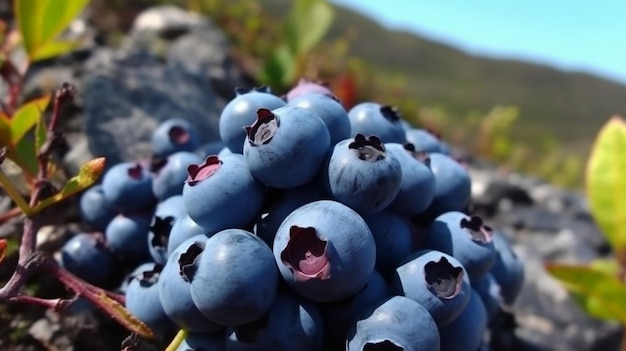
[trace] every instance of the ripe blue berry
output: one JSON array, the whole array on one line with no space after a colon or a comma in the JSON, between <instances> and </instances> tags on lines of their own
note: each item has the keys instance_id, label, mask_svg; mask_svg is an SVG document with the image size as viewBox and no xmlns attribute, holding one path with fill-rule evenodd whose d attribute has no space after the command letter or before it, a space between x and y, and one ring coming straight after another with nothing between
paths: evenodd
<instances>
[{"instance_id":1,"label":"ripe blue berry","mask_svg":"<svg viewBox=\"0 0 626 351\"><path fill-rule=\"evenodd\" d=\"M152 192L152 178L148 169L139 163L124 162L113 166L104 175L102 185L102 190L107 201L112 206L122 212L130 212L142 210L152 207L156 201Z\"/></svg>"},{"instance_id":2,"label":"ripe blue berry","mask_svg":"<svg viewBox=\"0 0 626 351\"><path fill-rule=\"evenodd\" d=\"M402 179L402 171L400 163L393 155L387 152L380 139L375 136L366 137L358 133L353 139L347 139L340 142L334 147L324 174L327 187L331 195L338 201L352 208L360 213L373 213L381 211L389 205L399 193Z\"/></svg>"},{"instance_id":3,"label":"ripe blue berry","mask_svg":"<svg viewBox=\"0 0 626 351\"><path fill-rule=\"evenodd\" d=\"M93 284L103 286L111 277L115 268L115 262L114 258L106 246L103 238L99 234L77 233L69 240L64 245L61 250L61 266L77 276Z\"/></svg>"},{"instance_id":4,"label":"ripe blue berry","mask_svg":"<svg viewBox=\"0 0 626 351\"><path fill-rule=\"evenodd\" d=\"M490 271L500 288L500 292L505 304L512 305L522 289L524 278L524 267L523 263L513 250L511 244L503 234L498 231L494 231L492 237L496 252L495 261Z\"/></svg>"},{"instance_id":5,"label":"ripe blue berry","mask_svg":"<svg viewBox=\"0 0 626 351\"><path fill-rule=\"evenodd\" d=\"M468 304L461 314L453 321L448 325L439 327L439 332L441 339L441 350L452 351L456 351L477 350L482 342L487 326L487 313L478 293L472 291Z\"/></svg>"},{"instance_id":6,"label":"ripe blue berry","mask_svg":"<svg viewBox=\"0 0 626 351\"><path fill-rule=\"evenodd\" d=\"M252 124L257 118L257 111L262 108L272 110L283 106L286 104L283 100L269 92L269 89L263 87L252 90L237 89L235 98L228 103L220 115L219 126L220 137L228 149L233 153L242 154L244 142L246 138L246 133L244 127Z\"/></svg>"},{"instance_id":7,"label":"ripe blue berry","mask_svg":"<svg viewBox=\"0 0 626 351\"><path fill-rule=\"evenodd\" d=\"M393 296L367 310L350 330L346 347L346 351L380 350L425 351L440 351L440 339L436 324L426 309L413 300L400 296Z\"/></svg>"},{"instance_id":8,"label":"ripe blue berry","mask_svg":"<svg viewBox=\"0 0 626 351\"><path fill-rule=\"evenodd\" d=\"M204 163L199 165L191 165L188 170L189 176L183 188L183 195L185 206L190 217L204 229L206 235L211 235L219 231L230 228L243 228L253 222L261 208L264 196L264 188L251 174L242 154L233 154L222 158L212 156L208 157Z\"/></svg>"},{"instance_id":9,"label":"ripe blue berry","mask_svg":"<svg viewBox=\"0 0 626 351\"><path fill-rule=\"evenodd\" d=\"M387 105L383 105L373 102L363 102L351 108L348 113L351 126L351 135L361 134L366 135L375 135L384 143L397 143L404 144L406 141L406 133L402 125L400 116L397 109Z\"/></svg>"},{"instance_id":10,"label":"ripe blue berry","mask_svg":"<svg viewBox=\"0 0 626 351\"><path fill-rule=\"evenodd\" d=\"M152 170L154 174L154 178L152 182L152 189L155 196L158 201L163 201L172 196L178 195L182 194L184 183L188 176L187 169L190 164L199 164L204 160L194 153L183 151L179 151L168 156L167 158L154 160Z\"/></svg>"},{"instance_id":11,"label":"ripe blue berry","mask_svg":"<svg viewBox=\"0 0 626 351\"><path fill-rule=\"evenodd\" d=\"M152 270L145 271L130 282L126 292L125 306L128 311L148 326L156 333L161 333L166 334L175 330L175 325L171 319L165 314L159 296L158 283L162 266L156 264Z\"/></svg>"},{"instance_id":12,"label":"ripe blue berry","mask_svg":"<svg viewBox=\"0 0 626 351\"><path fill-rule=\"evenodd\" d=\"M462 211L469 203L471 196L471 179L466 169L456 160L446 155L438 153L429 153L430 163L430 167L435 178L435 195L433 200L427 211L432 218L448 211Z\"/></svg>"},{"instance_id":13,"label":"ripe blue berry","mask_svg":"<svg viewBox=\"0 0 626 351\"><path fill-rule=\"evenodd\" d=\"M108 225L105 232L106 239L109 249L123 261L136 262L144 261L150 257L147 242L150 226L151 216L137 212L136 214L118 215Z\"/></svg>"},{"instance_id":14,"label":"ripe blue berry","mask_svg":"<svg viewBox=\"0 0 626 351\"><path fill-rule=\"evenodd\" d=\"M183 151L193 152L199 145L199 140L193 127L187 120L180 118L174 118L162 121L152 134L152 147L155 157L164 158L176 152Z\"/></svg>"},{"instance_id":15,"label":"ripe blue berry","mask_svg":"<svg viewBox=\"0 0 626 351\"><path fill-rule=\"evenodd\" d=\"M401 260L412 252L413 240L413 236L412 229L407 218L388 210L384 210L374 214L362 215L364 219L371 231L376 245L376 269L385 276L392 274Z\"/></svg>"},{"instance_id":16,"label":"ripe blue berry","mask_svg":"<svg viewBox=\"0 0 626 351\"><path fill-rule=\"evenodd\" d=\"M437 136L426 130L416 128L412 128L406 131L406 141L414 145L416 151L420 152L431 153L439 153L446 154L445 150Z\"/></svg>"},{"instance_id":17,"label":"ripe blue berry","mask_svg":"<svg viewBox=\"0 0 626 351\"><path fill-rule=\"evenodd\" d=\"M352 296L365 286L374 268L376 259L376 247L370 230L360 215L348 207L338 202L327 200L322 200L309 203L296 209L283 221L276 234L273 247L274 255L282 276L289 286L304 297L315 301L326 302L341 300Z\"/></svg>"},{"instance_id":18,"label":"ripe blue berry","mask_svg":"<svg viewBox=\"0 0 626 351\"><path fill-rule=\"evenodd\" d=\"M407 144L403 145L395 143L389 143L384 145L388 153L392 154L400 163L402 171L402 180L399 192L388 208L399 214L406 216L411 216L419 214L427 209L431 203L435 195L435 178L430 168L430 157L426 154L417 152L412 144Z\"/></svg>"},{"instance_id":19,"label":"ripe blue berry","mask_svg":"<svg viewBox=\"0 0 626 351\"><path fill-rule=\"evenodd\" d=\"M201 227L187 215L182 217L175 220L170 232L167 244L167 256L171 255L176 248L186 240L197 235L204 234L205 232L203 228Z\"/></svg>"},{"instance_id":20,"label":"ripe blue berry","mask_svg":"<svg viewBox=\"0 0 626 351\"><path fill-rule=\"evenodd\" d=\"M161 272L158 284L159 297L164 311L179 327L192 331L199 332L212 332L222 330L221 326L211 321L198 310L193 301L191 296L190 283L181 273L184 266L191 264L188 260L193 257L193 250L204 247L207 238L203 235L198 235L187 240L180 245L170 256L167 261Z\"/></svg>"},{"instance_id":21,"label":"ripe blue berry","mask_svg":"<svg viewBox=\"0 0 626 351\"><path fill-rule=\"evenodd\" d=\"M330 136L328 130L322 120L315 114L306 109L293 106L286 106L271 111L267 109L258 109L258 119L250 126L246 127L247 133L247 138L243 146L243 153L249 169L252 175L267 186L284 189L300 186L312 180L320 171L330 148Z\"/></svg>"},{"instance_id":22,"label":"ripe blue berry","mask_svg":"<svg viewBox=\"0 0 626 351\"><path fill-rule=\"evenodd\" d=\"M322 351L324 336L324 329L320 313L317 306L311 302L303 299L290 291L286 290L278 293L271 307L267 313L258 319L250 323L234 327L226 341L227 349L231 351L260 350L287 351L295 350L302 351Z\"/></svg>"},{"instance_id":23,"label":"ripe blue berry","mask_svg":"<svg viewBox=\"0 0 626 351\"><path fill-rule=\"evenodd\" d=\"M469 275L470 279L478 279L489 271L494 263L496 256L496 251L492 239L493 231L479 216L469 216L461 212L451 211L438 216L435 220L427 229L425 234L422 239L423 248L428 248L444 252L455 257L463 266Z\"/></svg>"},{"instance_id":24,"label":"ripe blue berry","mask_svg":"<svg viewBox=\"0 0 626 351\"><path fill-rule=\"evenodd\" d=\"M326 126L330 135L330 144L333 146L344 139L348 139L351 135L351 129L350 120L346 111L340 102L329 96L317 93L310 93L298 96L288 101L288 106L295 106L309 110L319 116Z\"/></svg>"},{"instance_id":25,"label":"ripe blue berry","mask_svg":"<svg viewBox=\"0 0 626 351\"><path fill-rule=\"evenodd\" d=\"M109 222L117 215L117 211L110 205L105 196L101 185L94 185L83 193L80 199L79 207L81 218L88 224L98 231L104 231Z\"/></svg>"},{"instance_id":26,"label":"ripe blue berry","mask_svg":"<svg viewBox=\"0 0 626 351\"><path fill-rule=\"evenodd\" d=\"M392 278L391 289L395 294L405 296L414 300L423 306L429 311L436 323L440 326L449 324L460 314L467 305L471 292L470 281L464 268L454 257L435 250L425 250L416 252L408 256L401 262Z\"/></svg>"},{"instance_id":27,"label":"ripe blue berry","mask_svg":"<svg viewBox=\"0 0 626 351\"><path fill-rule=\"evenodd\" d=\"M191 282L191 296L196 306L205 316L219 324L230 326L249 323L259 318L269 310L277 292L278 284L278 271L270 249L262 240L251 233L238 229L228 229L217 233L207 239L204 249L194 243L186 253L190 254L185 259L185 265L181 266L184 277Z\"/></svg>"}]
</instances>

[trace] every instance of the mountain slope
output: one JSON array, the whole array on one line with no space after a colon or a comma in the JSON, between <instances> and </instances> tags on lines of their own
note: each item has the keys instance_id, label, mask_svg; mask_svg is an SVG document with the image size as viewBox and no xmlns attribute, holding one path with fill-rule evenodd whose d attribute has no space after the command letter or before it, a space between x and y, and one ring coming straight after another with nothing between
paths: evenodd
<instances>
[{"instance_id":1,"label":"mountain slope","mask_svg":"<svg viewBox=\"0 0 626 351\"><path fill-rule=\"evenodd\" d=\"M567 144L575 143L579 146L587 147L597 131L607 118L616 113L626 113L626 86L588 74L562 71L546 66L511 60L501 60L472 56L449 46L425 39L412 33L389 30L371 19L349 9L334 5L336 15L334 23L327 37L330 39L345 35L349 29L357 34L351 45L350 53L360 58L382 72L398 73L406 77L409 93L424 105L443 105L452 113L462 117L472 110L486 111L495 105L517 105L521 111L521 117L518 123L519 134L531 137L540 132L544 134L548 132ZM283 0L263 0L263 5L279 16L286 14L289 9Z\"/></svg>"}]
</instances>

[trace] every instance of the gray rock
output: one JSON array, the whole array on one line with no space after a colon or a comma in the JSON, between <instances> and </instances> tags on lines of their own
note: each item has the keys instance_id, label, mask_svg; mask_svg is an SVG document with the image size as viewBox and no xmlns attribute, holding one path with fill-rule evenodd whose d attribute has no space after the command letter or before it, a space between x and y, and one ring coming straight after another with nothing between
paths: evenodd
<instances>
[{"instance_id":1,"label":"gray rock","mask_svg":"<svg viewBox=\"0 0 626 351\"><path fill-rule=\"evenodd\" d=\"M152 132L160 122L173 117L188 119L197 129L202 144L219 140L219 116L224 106L234 94L234 88L239 85L241 75L228 56L228 47L223 35L206 19L178 9L166 6L148 10L137 18L131 37L122 48L115 51L106 48L99 52L87 63L88 71L82 92L85 112L85 128L89 141L89 147L94 156L106 156L108 166L124 161L151 157L150 137ZM164 41L158 35L173 28L179 28L182 34ZM161 44L166 45L165 50L154 49L160 45L150 45L150 40L161 40Z\"/></svg>"}]
</instances>

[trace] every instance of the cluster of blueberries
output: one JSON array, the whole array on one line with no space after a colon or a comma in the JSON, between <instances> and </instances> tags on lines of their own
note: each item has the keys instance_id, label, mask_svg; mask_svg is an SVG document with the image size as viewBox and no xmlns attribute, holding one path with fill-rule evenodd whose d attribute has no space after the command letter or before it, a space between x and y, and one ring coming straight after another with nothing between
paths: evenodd
<instances>
[{"instance_id":1,"label":"cluster of blueberries","mask_svg":"<svg viewBox=\"0 0 626 351\"><path fill-rule=\"evenodd\" d=\"M159 335L170 335L181 327L190 332L178 350L412 350L471 351L483 349L490 318L513 303L522 287L524 268L503 234L467 211L472 184L464 164L452 157L449 147L433 133L409 126L392 107L365 101L347 111L326 86L303 80L282 98L263 88L239 90L220 115L221 142L200 146L194 127L182 118L162 122L153 134L153 159L115 164L104 174L101 182L84 192L79 203L82 217L95 231L75 234L62 248L61 263L68 270L94 284L115 289L126 296L126 308Z\"/></svg>"}]
</instances>

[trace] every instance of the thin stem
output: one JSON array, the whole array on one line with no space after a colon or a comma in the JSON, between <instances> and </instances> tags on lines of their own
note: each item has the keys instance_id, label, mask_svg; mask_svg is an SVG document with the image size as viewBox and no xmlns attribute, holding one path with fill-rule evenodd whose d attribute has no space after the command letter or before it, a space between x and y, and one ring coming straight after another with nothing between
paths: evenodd
<instances>
[{"instance_id":1,"label":"thin stem","mask_svg":"<svg viewBox=\"0 0 626 351\"><path fill-rule=\"evenodd\" d=\"M176 351L179 347L188 334L188 331L185 329L180 329L174 338L168 346L165 351Z\"/></svg>"},{"instance_id":2,"label":"thin stem","mask_svg":"<svg viewBox=\"0 0 626 351\"><path fill-rule=\"evenodd\" d=\"M37 305L56 310L58 310L64 300L60 298L54 299L47 299L41 298L20 294L17 295L17 296L9 298L9 302L20 303L25 303Z\"/></svg>"}]
</instances>

